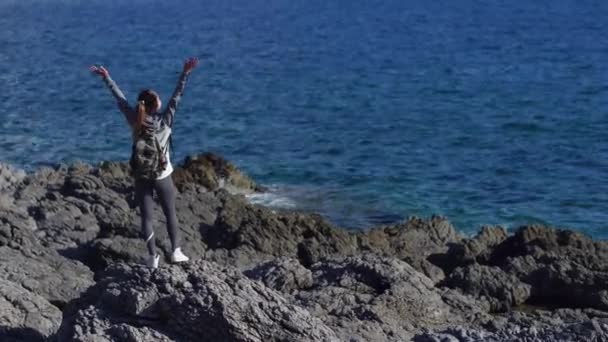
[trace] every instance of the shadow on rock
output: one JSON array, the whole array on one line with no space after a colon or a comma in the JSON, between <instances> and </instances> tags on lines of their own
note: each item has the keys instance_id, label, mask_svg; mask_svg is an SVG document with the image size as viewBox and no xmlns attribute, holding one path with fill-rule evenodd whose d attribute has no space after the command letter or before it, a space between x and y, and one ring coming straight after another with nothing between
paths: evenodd
<instances>
[{"instance_id":1,"label":"shadow on rock","mask_svg":"<svg viewBox=\"0 0 608 342\"><path fill-rule=\"evenodd\" d=\"M39 332L38 330L30 328L13 328L0 325L0 341L5 342L21 342L25 341L30 342L43 342L48 341L46 337Z\"/></svg>"}]
</instances>

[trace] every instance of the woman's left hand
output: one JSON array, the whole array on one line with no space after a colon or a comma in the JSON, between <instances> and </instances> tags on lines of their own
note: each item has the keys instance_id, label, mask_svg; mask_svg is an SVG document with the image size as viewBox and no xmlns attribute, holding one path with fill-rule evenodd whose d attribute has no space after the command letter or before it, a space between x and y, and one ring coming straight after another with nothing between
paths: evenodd
<instances>
[{"instance_id":1,"label":"woman's left hand","mask_svg":"<svg viewBox=\"0 0 608 342\"><path fill-rule=\"evenodd\" d=\"M187 74L188 74L195 68L196 68L199 62L198 58L194 57L193 57L186 60L183 67L183 72Z\"/></svg>"}]
</instances>

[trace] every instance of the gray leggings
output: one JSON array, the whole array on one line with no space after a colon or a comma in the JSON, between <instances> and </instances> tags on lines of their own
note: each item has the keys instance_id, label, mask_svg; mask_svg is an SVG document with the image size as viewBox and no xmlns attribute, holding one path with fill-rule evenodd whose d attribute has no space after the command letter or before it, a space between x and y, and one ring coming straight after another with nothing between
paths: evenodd
<instances>
[{"instance_id":1,"label":"gray leggings","mask_svg":"<svg viewBox=\"0 0 608 342\"><path fill-rule=\"evenodd\" d=\"M153 192L156 191L159 199L161 207L166 218L167 224L167 229L173 250L179 246L177 222L175 206L176 190L171 175L159 180L144 180L138 179L135 183L135 194L140 208L142 237L146 242L150 255L155 255L155 241L153 227L153 208L154 204L153 197Z\"/></svg>"}]
</instances>

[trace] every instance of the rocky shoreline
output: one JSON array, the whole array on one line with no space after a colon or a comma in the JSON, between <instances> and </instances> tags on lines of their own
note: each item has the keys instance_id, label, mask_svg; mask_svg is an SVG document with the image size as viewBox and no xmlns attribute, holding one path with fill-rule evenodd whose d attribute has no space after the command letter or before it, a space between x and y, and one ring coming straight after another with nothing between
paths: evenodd
<instances>
[{"instance_id":1,"label":"rocky shoreline","mask_svg":"<svg viewBox=\"0 0 608 342\"><path fill-rule=\"evenodd\" d=\"M82 164L44 168L29 174L0 163L0 341L608 341L608 241L597 241L577 232L538 226L523 226L510 235L501 227L484 227L473 239L460 235L444 217L411 218L402 223L354 232L338 229L318 215L277 211L248 203L242 193L264 190L222 158L209 153L187 159L173 175L178 189L177 208L184 249L193 261L184 265L168 265L169 248L160 207L155 213L158 248L164 253L160 268L154 271L140 265L146 249L139 235L137 212L132 201L133 186L125 163L104 162L97 166Z\"/></svg>"}]
</instances>

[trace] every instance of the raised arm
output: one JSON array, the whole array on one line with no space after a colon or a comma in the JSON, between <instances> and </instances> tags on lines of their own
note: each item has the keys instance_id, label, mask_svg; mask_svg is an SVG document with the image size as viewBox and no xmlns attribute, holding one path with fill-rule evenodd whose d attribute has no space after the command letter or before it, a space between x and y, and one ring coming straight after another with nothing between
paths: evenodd
<instances>
[{"instance_id":1,"label":"raised arm","mask_svg":"<svg viewBox=\"0 0 608 342\"><path fill-rule=\"evenodd\" d=\"M198 58L190 58L185 61L182 72L179 78L178 82L174 91L168 103L166 108L163 113L165 120L169 126L173 125L175 113L176 110L184 90L188 76L191 72L198 64Z\"/></svg>"},{"instance_id":2,"label":"raised arm","mask_svg":"<svg viewBox=\"0 0 608 342\"><path fill-rule=\"evenodd\" d=\"M110 76L108 71L105 67L101 66L91 66L90 69L94 74L101 76L107 86L117 101L118 107L125 117L130 125L133 125L136 116L135 112L126 99L123 93L118 86Z\"/></svg>"}]
</instances>

